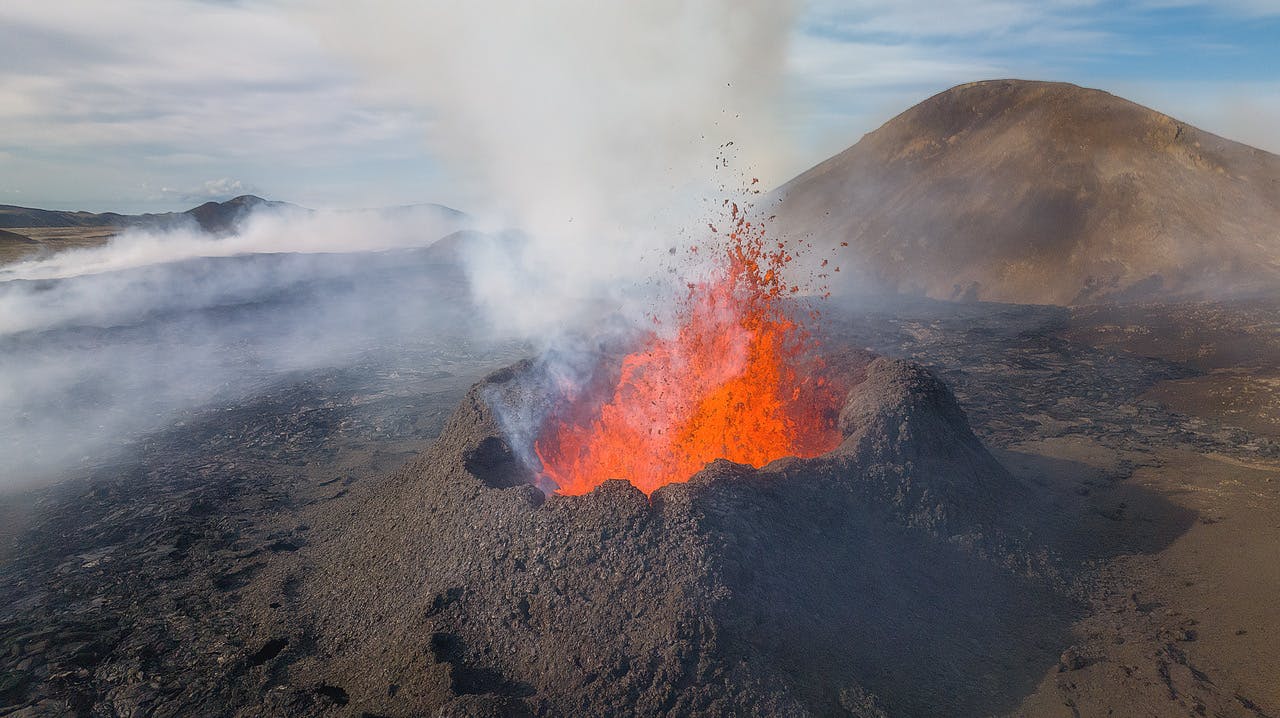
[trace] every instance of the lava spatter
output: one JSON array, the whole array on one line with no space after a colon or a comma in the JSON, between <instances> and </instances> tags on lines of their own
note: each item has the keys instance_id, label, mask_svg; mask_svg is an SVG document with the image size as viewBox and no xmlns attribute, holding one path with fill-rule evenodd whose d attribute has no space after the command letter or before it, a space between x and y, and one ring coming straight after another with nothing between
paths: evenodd
<instances>
[{"instance_id":1,"label":"lava spatter","mask_svg":"<svg viewBox=\"0 0 1280 718\"><path fill-rule=\"evenodd\" d=\"M580 495L611 478L625 478L647 494L666 484L685 481L712 460L723 459L759 467L783 456L812 457L833 449L840 441L835 418L843 392L823 378L812 335L803 323L817 314L796 314L783 298L800 293L800 287L785 282L782 269L794 258L783 243L769 241L762 227L733 204L728 232L712 232L723 243L715 249L716 266L706 280L688 284L677 313L674 333L648 333L637 350L623 358L618 382L606 396L583 396L551 417L534 445L545 476L557 485L559 494Z\"/></svg>"}]
</instances>

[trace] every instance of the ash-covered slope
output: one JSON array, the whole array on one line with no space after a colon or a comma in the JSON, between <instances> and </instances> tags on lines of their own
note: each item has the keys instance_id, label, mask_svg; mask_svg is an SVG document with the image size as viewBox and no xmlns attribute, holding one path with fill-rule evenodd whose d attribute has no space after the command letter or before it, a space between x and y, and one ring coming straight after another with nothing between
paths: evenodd
<instances>
[{"instance_id":1,"label":"ash-covered slope","mask_svg":"<svg viewBox=\"0 0 1280 718\"><path fill-rule=\"evenodd\" d=\"M311 527L312 544L293 555L297 567L278 575L285 606L274 588L262 652L244 670L270 672L283 687L271 693L263 710L320 715L335 709L368 715L833 715L843 716L985 714L1006 710L1056 662L1058 639L1072 613L1032 570L1010 510L1026 492L981 446L947 388L919 366L877 358L860 371L841 420L846 440L836 451L812 460L784 459L760 469L715 462L687 483L661 487L650 499L625 481L609 481L584 497L542 496L502 432L493 407L534 400L518 381L530 362L497 373L471 390L430 452L364 497L355 510L347 503Z\"/></svg>"},{"instance_id":2,"label":"ash-covered slope","mask_svg":"<svg viewBox=\"0 0 1280 718\"><path fill-rule=\"evenodd\" d=\"M821 247L850 243L838 256L844 272L861 280L835 289L887 289L939 298L1061 304L1114 300L1215 296L1250 293L1280 286L1280 157L1216 136L1105 92L1059 83L1001 80L960 85L910 108L845 151L795 178L776 192L777 231L794 238L813 238Z\"/></svg>"}]
</instances>

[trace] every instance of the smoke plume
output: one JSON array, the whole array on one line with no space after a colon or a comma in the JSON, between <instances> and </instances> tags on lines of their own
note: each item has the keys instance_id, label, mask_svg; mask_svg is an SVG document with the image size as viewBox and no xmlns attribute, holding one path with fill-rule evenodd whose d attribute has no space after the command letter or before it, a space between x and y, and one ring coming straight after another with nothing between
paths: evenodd
<instances>
[{"instance_id":1,"label":"smoke plume","mask_svg":"<svg viewBox=\"0 0 1280 718\"><path fill-rule=\"evenodd\" d=\"M0 452L0 490L58 477L71 468L100 466L134 437L169 425L185 412L236 403L274 385L293 372L364 365L395 366L409 355L432 361L459 345L448 337L471 336L481 329L472 318L460 316L461 277L446 255L428 246L462 224L461 215L425 206L385 212L309 212L252 214L238 233L218 239L193 229L127 232L103 247L65 252L0 269L0 434L7 438Z\"/></svg>"},{"instance_id":2,"label":"smoke plume","mask_svg":"<svg viewBox=\"0 0 1280 718\"><path fill-rule=\"evenodd\" d=\"M357 6L329 1L296 9L336 53L364 68L371 100L416 106L429 121L428 146L452 173L459 191L452 199L466 198L469 234L457 215L427 209L386 213L294 212L253 214L232 236L215 238L187 229L130 232L99 248L68 252L0 269L0 434L8 438L0 487L51 477L141 433L167 426L182 412L246 398L293 371L355 365L371 353L392 356L435 340L421 355L429 362L442 337L537 338L543 349L554 342L568 368L582 358L559 332L589 318L611 316L614 336L628 332L627 320L654 313L653 294L681 286L701 268L675 265L670 250L699 241L727 197L752 176L768 186L787 149L780 141L778 108L788 36L796 7L776 0L714 0L699 3L562 0L540 3L383 2ZM453 232L447 252L424 248ZM474 307L457 297L469 290ZM455 274L461 258L466 282Z\"/></svg>"},{"instance_id":3,"label":"smoke plume","mask_svg":"<svg viewBox=\"0 0 1280 718\"><path fill-rule=\"evenodd\" d=\"M500 324L537 334L561 325L580 297L617 297L620 290L653 278L660 269L651 257L678 243L690 227L705 227L708 201L718 205L726 186L737 186L745 175L770 179L785 151L780 139L778 110L788 35L797 7L774 0L712 0L708 2L591 0L490 4L385 0L369 6L332 2L311 9L309 17L329 43L367 67L372 91L416 102L431 118L430 146L468 189L472 208L527 233L529 240L507 254L479 253L470 263L476 296ZM725 167L721 146L732 141L737 151L733 167Z\"/></svg>"}]
</instances>

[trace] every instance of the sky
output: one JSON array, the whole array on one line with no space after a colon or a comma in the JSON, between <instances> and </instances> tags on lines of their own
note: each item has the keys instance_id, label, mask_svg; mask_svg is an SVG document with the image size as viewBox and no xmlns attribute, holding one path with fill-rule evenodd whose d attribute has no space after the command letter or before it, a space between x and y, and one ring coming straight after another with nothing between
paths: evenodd
<instances>
[{"instance_id":1,"label":"sky","mask_svg":"<svg viewBox=\"0 0 1280 718\"><path fill-rule=\"evenodd\" d=\"M293 0L7 0L0 5L0 204L97 211L165 211L250 193L322 209L437 202L468 210L484 202L483 190L449 154L448 107L432 106L434 96L380 81L380 74L397 74L430 88L437 69L430 54L392 73L368 60L378 37L365 37L366 49L353 52L341 33L353 16L317 17L327 7ZM910 106L957 83L1007 77L1064 81L1107 90L1228 138L1280 154L1280 0L897 0L809 0L786 17L779 63L777 160L763 181L774 186L840 150ZM590 31L590 13L582 12L562 23L553 15L529 31L537 35L519 48L529 56ZM479 60L495 39L480 31L463 47ZM418 11L405 21L432 25L431 12ZM731 11L721 21L727 34L740 24ZM376 14L385 3L360 4L360 12ZM554 12L572 11L574 4L560 2ZM662 117L634 117L634 121L661 123ZM503 2L478 7L502 13Z\"/></svg>"}]
</instances>

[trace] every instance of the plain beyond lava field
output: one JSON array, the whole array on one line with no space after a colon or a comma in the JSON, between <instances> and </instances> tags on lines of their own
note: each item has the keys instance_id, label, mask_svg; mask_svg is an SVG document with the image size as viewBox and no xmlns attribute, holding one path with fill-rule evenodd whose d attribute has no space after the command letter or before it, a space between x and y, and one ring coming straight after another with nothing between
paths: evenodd
<instances>
[{"instance_id":1,"label":"plain beyond lava field","mask_svg":"<svg viewBox=\"0 0 1280 718\"><path fill-rule=\"evenodd\" d=\"M988 304L866 301L827 314L828 327L843 343L929 364L953 388L977 434L1010 469L1079 521L1098 562L1078 586L1091 608L1045 651L1061 658L1033 668L1043 677L1000 698L1019 715L1126 715L1142 705L1149 715L1280 715L1280 613L1275 548L1280 541L1280 445L1266 426L1233 426L1220 400L1270 385L1280 334L1280 304L1274 301L1066 309ZM377 489L389 473L427 445L473 380L519 355L442 340L437 350L380 354L401 361L303 373L249 400L198 414L57 487L4 497L5 547L0 586L0 704L12 715L129 713L270 715L286 704L314 715L349 714L347 691L339 684L291 681L290 667L315 650L305 642L278 643L269 614L297 589L267 580L282 562L306 562L317 520ZM1001 649L993 636L974 634L971 660L938 671L984 677L984 655ZM1232 369L1208 402L1175 387ZM910 676L923 686L935 676Z\"/></svg>"}]
</instances>

